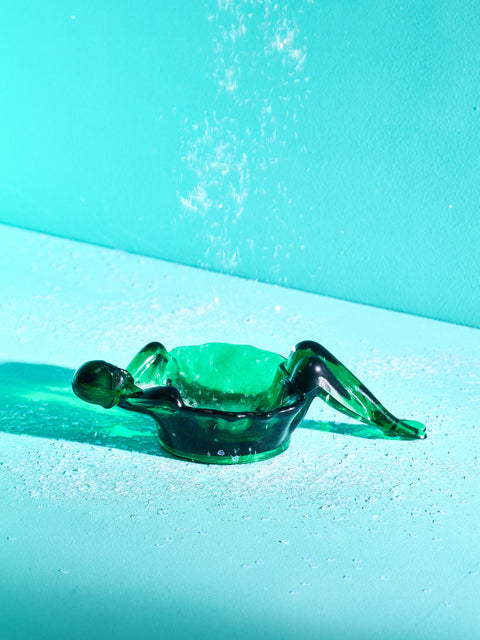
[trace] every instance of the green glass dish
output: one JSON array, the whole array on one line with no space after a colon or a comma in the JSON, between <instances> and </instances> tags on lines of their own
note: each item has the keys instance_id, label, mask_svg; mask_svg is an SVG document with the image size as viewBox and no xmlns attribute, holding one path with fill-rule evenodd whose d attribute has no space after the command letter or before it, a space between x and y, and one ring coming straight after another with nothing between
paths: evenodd
<instances>
[{"instance_id":1,"label":"green glass dish","mask_svg":"<svg viewBox=\"0 0 480 640\"><path fill-rule=\"evenodd\" d=\"M197 462L226 464L252 462L276 456L287 448L293 431L301 422L314 398L318 397L343 414L379 428L387 435L408 438L425 438L425 426L420 422L396 419L360 381L325 348L313 341L302 341L294 347L288 358L250 346L219 343L210 343L198 346L178 347L168 352L160 342L153 342L145 346L124 369L101 360L87 362L76 371L72 384L74 393L87 402L98 404L108 409L116 406L150 416L157 422L160 444L171 454Z\"/></svg>"}]
</instances>

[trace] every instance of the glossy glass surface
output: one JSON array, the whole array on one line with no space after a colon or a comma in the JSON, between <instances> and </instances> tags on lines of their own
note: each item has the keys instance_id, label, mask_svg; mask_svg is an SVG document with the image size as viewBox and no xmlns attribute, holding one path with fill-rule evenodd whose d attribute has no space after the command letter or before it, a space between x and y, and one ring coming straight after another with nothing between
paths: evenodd
<instances>
[{"instance_id":1,"label":"glossy glass surface","mask_svg":"<svg viewBox=\"0 0 480 640\"><path fill-rule=\"evenodd\" d=\"M319 397L341 413L377 427L388 435L409 438L425 438L425 426L419 422L399 420L385 408L361 382L325 348L313 341L303 341L294 348L288 358L249 346L218 343L176 348L168 352L161 343L153 342L145 346L133 359L125 370L103 361L89 361L77 370L73 380L73 390L83 400L109 408L116 406L151 416L157 423L160 442L166 450L178 456L201 462L212 462L224 464L257 461L280 453L288 446L291 434L301 421L315 397Z\"/></svg>"}]
</instances>

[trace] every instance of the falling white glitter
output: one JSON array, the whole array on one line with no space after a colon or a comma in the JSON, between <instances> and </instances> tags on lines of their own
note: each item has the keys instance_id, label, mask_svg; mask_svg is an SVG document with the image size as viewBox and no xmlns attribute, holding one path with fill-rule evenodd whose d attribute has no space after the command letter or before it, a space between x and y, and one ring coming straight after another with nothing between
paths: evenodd
<instances>
[{"instance_id":1,"label":"falling white glitter","mask_svg":"<svg viewBox=\"0 0 480 640\"><path fill-rule=\"evenodd\" d=\"M210 210L219 210L221 218L210 234L210 247L216 253L212 257L218 266L229 269L237 265L240 257L232 244L232 227L240 221L247 201L254 194L267 195L267 177L271 176L290 139L295 139L298 113L308 94L308 78L305 74L307 55L306 37L302 33L297 19L307 2L300 2L294 7L269 0L260 3L255 0L216 0L205 19L216 28L212 42L213 56L211 79L216 90L215 103L198 118L185 117L183 123L182 156L183 170L180 175L178 194L184 216L206 216ZM274 199L287 198L286 185L279 183L275 194L268 194Z\"/></svg>"}]
</instances>

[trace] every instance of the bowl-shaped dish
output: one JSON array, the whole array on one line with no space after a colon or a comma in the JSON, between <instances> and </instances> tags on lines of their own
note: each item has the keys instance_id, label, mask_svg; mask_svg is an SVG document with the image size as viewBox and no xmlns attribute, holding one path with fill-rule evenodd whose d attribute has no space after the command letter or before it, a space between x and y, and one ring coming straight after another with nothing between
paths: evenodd
<instances>
[{"instance_id":1,"label":"bowl-shaped dish","mask_svg":"<svg viewBox=\"0 0 480 640\"><path fill-rule=\"evenodd\" d=\"M124 370L101 360L87 362L76 371L72 384L74 392L83 400L109 408L116 406L151 416L156 421L161 445L169 452L177 456L200 462L231 464L257 461L277 455L287 448L292 432L302 420L314 398L319 397L344 414L380 428L385 434L410 438L425 438L425 426L418 422L399 420L389 413L362 383L328 351L314 341L303 341L294 348L288 358L249 346L218 343L176 348L169 352L159 342L152 342L142 349Z\"/></svg>"}]
</instances>

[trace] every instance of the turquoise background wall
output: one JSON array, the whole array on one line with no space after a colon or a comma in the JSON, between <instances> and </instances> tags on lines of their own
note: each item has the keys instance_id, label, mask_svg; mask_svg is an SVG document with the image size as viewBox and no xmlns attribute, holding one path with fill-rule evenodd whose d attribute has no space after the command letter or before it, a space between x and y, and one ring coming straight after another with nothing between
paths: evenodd
<instances>
[{"instance_id":1,"label":"turquoise background wall","mask_svg":"<svg viewBox=\"0 0 480 640\"><path fill-rule=\"evenodd\" d=\"M216 0L111 2L3 1L0 26L0 221L15 225L329 295L480 327L480 7L460 0L392 2Z\"/></svg>"}]
</instances>

